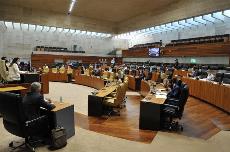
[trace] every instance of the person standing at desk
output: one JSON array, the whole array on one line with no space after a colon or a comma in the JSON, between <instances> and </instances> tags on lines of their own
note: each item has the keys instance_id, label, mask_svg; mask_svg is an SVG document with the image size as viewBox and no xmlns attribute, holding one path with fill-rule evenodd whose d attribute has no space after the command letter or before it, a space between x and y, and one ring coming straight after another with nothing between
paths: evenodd
<instances>
[{"instance_id":1,"label":"person standing at desk","mask_svg":"<svg viewBox=\"0 0 230 152\"><path fill-rule=\"evenodd\" d=\"M114 57L111 61L111 67L113 68L115 65L115 59Z\"/></svg>"},{"instance_id":2,"label":"person standing at desk","mask_svg":"<svg viewBox=\"0 0 230 152\"><path fill-rule=\"evenodd\" d=\"M9 66L9 75L10 83L19 83L20 81L20 74L23 74L27 72L23 71L20 71L18 66L19 58L14 58Z\"/></svg>"},{"instance_id":3,"label":"person standing at desk","mask_svg":"<svg viewBox=\"0 0 230 152\"><path fill-rule=\"evenodd\" d=\"M179 64L178 59L175 59L174 67L177 69L179 68Z\"/></svg>"},{"instance_id":4,"label":"person standing at desk","mask_svg":"<svg viewBox=\"0 0 230 152\"><path fill-rule=\"evenodd\" d=\"M9 80L9 75L8 60L7 61L6 57L2 57L0 61L0 82L4 82L3 83Z\"/></svg>"}]
</instances>

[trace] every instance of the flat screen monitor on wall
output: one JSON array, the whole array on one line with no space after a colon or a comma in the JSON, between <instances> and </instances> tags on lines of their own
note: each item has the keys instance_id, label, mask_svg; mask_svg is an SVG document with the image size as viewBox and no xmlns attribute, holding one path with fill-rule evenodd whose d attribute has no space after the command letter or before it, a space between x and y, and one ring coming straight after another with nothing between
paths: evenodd
<instances>
[{"instance_id":1,"label":"flat screen monitor on wall","mask_svg":"<svg viewBox=\"0 0 230 152\"><path fill-rule=\"evenodd\" d=\"M149 56L152 57L158 57L160 54L160 48L149 48Z\"/></svg>"}]
</instances>

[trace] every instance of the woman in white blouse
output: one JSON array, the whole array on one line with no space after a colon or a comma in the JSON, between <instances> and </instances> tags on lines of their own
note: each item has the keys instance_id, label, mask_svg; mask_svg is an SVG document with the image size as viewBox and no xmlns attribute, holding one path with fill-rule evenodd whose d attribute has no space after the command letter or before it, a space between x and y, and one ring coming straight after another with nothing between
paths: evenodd
<instances>
[{"instance_id":1,"label":"woman in white blouse","mask_svg":"<svg viewBox=\"0 0 230 152\"><path fill-rule=\"evenodd\" d=\"M15 82L16 83L20 81L20 74L26 73L24 71L20 71L18 66L19 58L14 58L9 66L9 78L11 82Z\"/></svg>"}]
</instances>

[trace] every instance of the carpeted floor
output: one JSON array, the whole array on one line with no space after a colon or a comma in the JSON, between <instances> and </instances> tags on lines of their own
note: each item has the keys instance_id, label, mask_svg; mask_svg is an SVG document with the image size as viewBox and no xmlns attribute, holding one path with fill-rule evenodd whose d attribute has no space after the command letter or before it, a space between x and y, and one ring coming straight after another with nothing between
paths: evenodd
<instances>
[{"instance_id":1,"label":"carpeted floor","mask_svg":"<svg viewBox=\"0 0 230 152\"><path fill-rule=\"evenodd\" d=\"M181 152L202 152L206 151L211 152L229 152L230 146L229 142L230 140L230 131L221 131L212 137L208 140L204 140L171 133L163 132L158 132L152 143L148 144L137 142L127 140L115 137L105 135L94 132L77 127L76 128L76 135L68 140L68 145L64 148L56 151L65 152L116 152L151 152L155 151L160 152L170 151ZM87 115L87 97L94 89L74 84L50 82L50 94L45 96L54 100L59 100L60 96L62 96L64 101L74 103L75 107L75 111ZM0 118L0 152L9 152L8 144L13 140L18 141L22 141L22 139L15 136L9 133L4 129L3 125L2 118ZM48 148L44 146L36 149L37 152L48 152ZM19 149L20 152L25 152L25 149Z\"/></svg>"},{"instance_id":2,"label":"carpeted floor","mask_svg":"<svg viewBox=\"0 0 230 152\"><path fill-rule=\"evenodd\" d=\"M170 151L181 152L202 152L206 151L211 152L229 152L230 147L229 143L230 139L230 132L226 131L222 131L217 134L208 140L207 141L199 139L187 137L171 133L159 132L151 144L147 144L136 142L126 140L101 134L76 127L76 135L68 140L68 145L64 148L56 151L61 152L120 152L138 152L142 151L147 152L151 152L155 151L160 152ZM0 141L0 152L9 152L8 143L13 140L22 142L22 139L14 136L7 132L3 127L2 118L0 118L0 131L1 129L0 136L1 136ZM42 147L36 148L36 152L48 152L48 147L44 146ZM16 150L18 152L26 152L24 148Z\"/></svg>"},{"instance_id":3,"label":"carpeted floor","mask_svg":"<svg viewBox=\"0 0 230 152\"><path fill-rule=\"evenodd\" d=\"M88 87L80 85L68 83L52 82L50 82L49 87L49 94L45 95L46 98L50 98L53 101L60 101L60 97L63 97L63 102L67 101L66 102L74 104L74 106L75 112L82 113L80 114L88 115L88 95L90 95L92 91L96 90L95 89Z\"/></svg>"},{"instance_id":4,"label":"carpeted floor","mask_svg":"<svg viewBox=\"0 0 230 152\"><path fill-rule=\"evenodd\" d=\"M46 98L49 98L54 101L60 101L60 97L62 97L64 102L66 101L67 102L74 104L75 112L82 113L80 114L88 115L88 95L90 95L95 89L85 86L75 84L67 83L54 82L50 82L49 87L49 94L45 95ZM140 96L138 95L141 95L137 92L131 91L127 91L126 95Z\"/></svg>"}]
</instances>

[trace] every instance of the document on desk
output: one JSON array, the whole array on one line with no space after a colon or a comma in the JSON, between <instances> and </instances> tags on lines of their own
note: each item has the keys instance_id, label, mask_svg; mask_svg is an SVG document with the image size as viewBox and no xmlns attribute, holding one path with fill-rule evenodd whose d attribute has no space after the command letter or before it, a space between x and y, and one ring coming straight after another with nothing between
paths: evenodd
<instances>
[{"instance_id":1,"label":"document on desk","mask_svg":"<svg viewBox=\"0 0 230 152\"><path fill-rule=\"evenodd\" d=\"M163 92L157 92L156 94L156 98L161 98L166 99L167 97L167 93Z\"/></svg>"},{"instance_id":2,"label":"document on desk","mask_svg":"<svg viewBox=\"0 0 230 152\"><path fill-rule=\"evenodd\" d=\"M140 101L144 102L151 102L150 98L148 99L145 98Z\"/></svg>"},{"instance_id":3,"label":"document on desk","mask_svg":"<svg viewBox=\"0 0 230 152\"><path fill-rule=\"evenodd\" d=\"M156 98L160 98L165 99L168 97L165 95L156 95Z\"/></svg>"}]
</instances>

